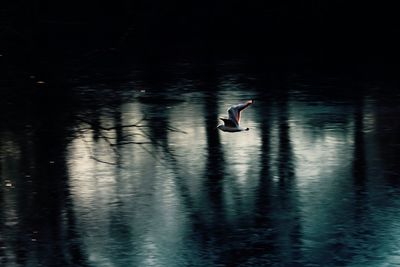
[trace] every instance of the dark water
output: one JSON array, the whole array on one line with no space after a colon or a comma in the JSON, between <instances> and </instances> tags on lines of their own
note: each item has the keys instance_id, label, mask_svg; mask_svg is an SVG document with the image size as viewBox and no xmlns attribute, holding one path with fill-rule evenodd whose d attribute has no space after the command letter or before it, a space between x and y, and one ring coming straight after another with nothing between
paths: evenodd
<instances>
[{"instance_id":1,"label":"dark water","mask_svg":"<svg viewBox=\"0 0 400 267\"><path fill-rule=\"evenodd\" d=\"M211 70L195 71L189 63L165 70L137 69L128 71L123 77L107 76L95 79L80 77L72 87L75 96L72 101L47 100L44 93L39 99L39 104L3 102L0 129L0 266L8 266L254 266L400 266L400 173L398 166L400 143L400 95L392 90L387 95L384 83L361 82L357 83L325 77L286 75L282 82L272 82L263 75L246 73L218 64ZM229 105L253 98L256 103L243 113L242 124L251 131L232 134L217 131L218 117L225 114ZM51 85L42 85L45 92L53 90Z\"/></svg>"}]
</instances>

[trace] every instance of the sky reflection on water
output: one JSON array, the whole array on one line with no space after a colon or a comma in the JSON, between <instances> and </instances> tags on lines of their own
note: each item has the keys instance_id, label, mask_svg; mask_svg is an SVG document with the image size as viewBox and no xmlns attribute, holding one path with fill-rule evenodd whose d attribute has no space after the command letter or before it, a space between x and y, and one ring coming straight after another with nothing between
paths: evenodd
<instances>
[{"instance_id":1,"label":"sky reflection on water","mask_svg":"<svg viewBox=\"0 0 400 267\"><path fill-rule=\"evenodd\" d=\"M399 203L397 198L399 191L397 163L399 122L387 119L398 117L399 107L371 94L328 96L294 86L284 90L266 92L259 89L268 85L243 82L242 76L228 73L201 80L186 77L175 84L152 84L135 77L129 87L136 87L125 100L110 98L96 104L90 97L89 90L83 89L82 99L89 98L88 104L97 107L74 111L79 119L68 125L49 126L49 138L41 132L23 135L5 127L0 128L1 166L0 260L8 266L93 266L379 266L400 264ZM242 124L251 131L232 134L219 132L216 128L219 116L225 116L228 106L253 97L256 103L243 112ZM137 126L119 127L133 124Z\"/></svg>"}]
</instances>

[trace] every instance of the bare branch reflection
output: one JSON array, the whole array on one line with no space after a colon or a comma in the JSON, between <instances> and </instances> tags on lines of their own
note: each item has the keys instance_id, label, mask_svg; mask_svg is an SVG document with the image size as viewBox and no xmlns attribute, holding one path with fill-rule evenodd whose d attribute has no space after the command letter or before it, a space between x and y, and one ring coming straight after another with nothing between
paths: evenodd
<instances>
[{"instance_id":1,"label":"bare branch reflection","mask_svg":"<svg viewBox=\"0 0 400 267\"><path fill-rule=\"evenodd\" d=\"M350 82L335 83L328 79L305 79L300 73L292 85L284 73L288 70L267 68L254 73L232 63L220 64L205 54L204 62L196 66L189 62L169 68L159 65L156 60L143 72L129 76L128 83L102 85L102 89L89 87L77 88L76 105L60 107L45 97L34 105L30 113L10 105L1 106L0 145L0 263L8 267L45 265L70 267L119 266L314 266L396 265L398 248L397 212L400 208L397 163L399 104L395 94L389 100L375 92L357 89L358 93L349 94L342 87ZM257 99L242 120L251 130L238 134L222 133L215 128L227 105L250 97ZM319 85L344 90L322 94Z\"/></svg>"}]
</instances>

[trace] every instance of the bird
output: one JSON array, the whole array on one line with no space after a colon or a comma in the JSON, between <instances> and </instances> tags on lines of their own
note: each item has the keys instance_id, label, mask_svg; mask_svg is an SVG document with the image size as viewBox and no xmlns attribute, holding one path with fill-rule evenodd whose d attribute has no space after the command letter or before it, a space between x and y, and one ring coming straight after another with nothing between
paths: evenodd
<instances>
[{"instance_id":1,"label":"bird","mask_svg":"<svg viewBox=\"0 0 400 267\"><path fill-rule=\"evenodd\" d=\"M224 118L220 117L224 124L221 124L217 126L217 130L218 129L225 132L234 132L249 131L249 128L243 128L239 126L240 121L241 111L249 106L254 103L254 100L249 100L244 103L242 103L232 106L228 109L228 118Z\"/></svg>"}]
</instances>

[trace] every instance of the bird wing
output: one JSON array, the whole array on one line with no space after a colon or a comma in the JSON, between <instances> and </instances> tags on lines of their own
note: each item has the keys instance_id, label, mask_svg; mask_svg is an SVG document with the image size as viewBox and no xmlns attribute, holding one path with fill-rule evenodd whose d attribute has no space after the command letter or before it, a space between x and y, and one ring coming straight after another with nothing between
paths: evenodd
<instances>
[{"instance_id":1,"label":"bird wing","mask_svg":"<svg viewBox=\"0 0 400 267\"><path fill-rule=\"evenodd\" d=\"M227 127L234 127L232 128L236 127L236 125L231 119L221 118L220 119L225 123L223 124Z\"/></svg>"},{"instance_id":2,"label":"bird wing","mask_svg":"<svg viewBox=\"0 0 400 267\"><path fill-rule=\"evenodd\" d=\"M230 107L228 110L229 119L233 121L237 127L238 125L239 127L240 119L240 115L242 110L243 110L252 104L253 104L254 100L250 100L243 103Z\"/></svg>"}]
</instances>

